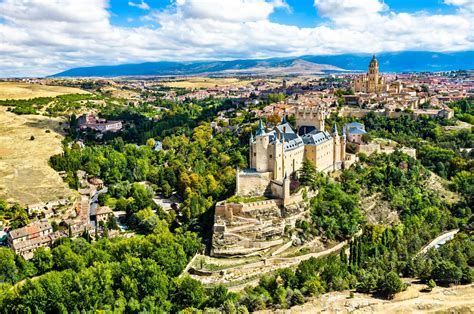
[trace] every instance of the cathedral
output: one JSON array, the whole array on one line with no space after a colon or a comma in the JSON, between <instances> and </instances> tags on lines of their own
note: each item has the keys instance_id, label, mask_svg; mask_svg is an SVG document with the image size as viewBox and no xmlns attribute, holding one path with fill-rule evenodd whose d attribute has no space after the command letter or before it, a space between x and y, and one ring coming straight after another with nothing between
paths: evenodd
<instances>
[{"instance_id":1,"label":"cathedral","mask_svg":"<svg viewBox=\"0 0 474 314\"><path fill-rule=\"evenodd\" d=\"M341 169L345 159L345 148L346 142L345 133L340 137L335 124L331 133L325 131L324 120L328 113L320 107L305 108L296 109L296 131L292 128L285 118L270 131L266 131L261 120L255 136L251 136L249 144L250 148L249 159L250 168L237 173L236 195L249 196L271 194L275 197L284 197L289 182L288 177L300 169L305 158L312 162L318 171L325 172ZM281 192L275 192L279 186L283 187Z\"/></svg>"},{"instance_id":2,"label":"cathedral","mask_svg":"<svg viewBox=\"0 0 474 314\"><path fill-rule=\"evenodd\" d=\"M387 85L384 77L379 75L379 65L375 56L375 54L369 64L368 73L354 78L353 84L353 88L355 92L366 93L379 93L387 91Z\"/></svg>"}]
</instances>

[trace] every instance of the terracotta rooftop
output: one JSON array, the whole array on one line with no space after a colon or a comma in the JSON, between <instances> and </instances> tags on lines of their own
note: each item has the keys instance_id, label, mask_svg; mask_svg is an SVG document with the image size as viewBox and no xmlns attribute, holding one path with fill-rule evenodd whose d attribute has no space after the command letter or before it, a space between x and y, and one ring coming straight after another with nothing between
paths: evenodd
<instances>
[{"instance_id":1,"label":"terracotta rooftop","mask_svg":"<svg viewBox=\"0 0 474 314\"><path fill-rule=\"evenodd\" d=\"M26 236L33 235L45 230L50 229L52 228L50 223L48 222L35 222L24 227L16 229L10 231L10 237L13 239L21 238Z\"/></svg>"}]
</instances>

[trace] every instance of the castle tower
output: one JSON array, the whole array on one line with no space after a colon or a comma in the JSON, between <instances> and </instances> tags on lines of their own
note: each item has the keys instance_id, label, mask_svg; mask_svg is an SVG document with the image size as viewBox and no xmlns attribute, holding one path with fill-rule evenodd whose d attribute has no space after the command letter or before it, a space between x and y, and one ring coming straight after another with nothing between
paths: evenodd
<instances>
[{"instance_id":1,"label":"castle tower","mask_svg":"<svg viewBox=\"0 0 474 314\"><path fill-rule=\"evenodd\" d=\"M239 173L240 173L240 169L241 168L237 167L236 172L236 180L235 195L239 195L240 178Z\"/></svg>"},{"instance_id":2,"label":"castle tower","mask_svg":"<svg viewBox=\"0 0 474 314\"><path fill-rule=\"evenodd\" d=\"M341 138L341 142L340 144L341 148L340 155L341 162L344 164L346 157L346 134L344 133Z\"/></svg>"},{"instance_id":3,"label":"castle tower","mask_svg":"<svg viewBox=\"0 0 474 314\"><path fill-rule=\"evenodd\" d=\"M313 127L320 131L324 131L325 127L325 120L327 113L325 109L319 106L317 107L305 107L301 108L297 107L296 110L296 128L301 135L306 133L303 129L303 133L300 129L302 127ZM311 130L309 128L308 132Z\"/></svg>"},{"instance_id":4,"label":"castle tower","mask_svg":"<svg viewBox=\"0 0 474 314\"><path fill-rule=\"evenodd\" d=\"M266 133L264 128L262 120L260 119L258 130L257 129L255 140L255 147L252 158L254 161L254 165L257 172L266 172L271 170L268 169L269 161L268 151L269 143L269 137Z\"/></svg>"},{"instance_id":5,"label":"castle tower","mask_svg":"<svg viewBox=\"0 0 474 314\"><path fill-rule=\"evenodd\" d=\"M286 171L283 180L283 203L285 207L289 202L290 200L290 179L287 172Z\"/></svg>"},{"instance_id":6,"label":"castle tower","mask_svg":"<svg viewBox=\"0 0 474 314\"><path fill-rule=\"evenodd\" d=\"M333 144L333 170L337 170L342 160L340 159L341 155L341 149L340 138L338 132L336 123L335 122L332 130Z\"/></svg>"},{"instance_id":7,"label":"castle tower","mask_svg":"<svg viewBox=\"0 0 474 314\"><path fill-rule=\"evenodd\" d=\"M379 84L379 67L378 62L375 56L375 54L369 64L368 75L368 91L372 93L375 93L379 91L378 82Z\"/></svg>"},{"instance_id":8,"label":"castle tower","mask_svg":"<svg viewBox=\"0 0 474 314\"><path fill-rule=\"evenodd\" d=\"M249 164L250 168L252 168L254 163L253 160L253 150L254 138L253 133L252 131L250 136L249 143Z\"/></svg>"},{"instance_id":9,"label":"castle tower","mask_svg":"<svg viewBox=\"0 0 474 314\"><path fill-rule=\"evenodd\" d=\"M317 126L318 131L324 131L325 129L325 123L326 113L324 109L320 107L318 107L317 110L315 117L315 121Z\"/></svg>"}]
</instances>

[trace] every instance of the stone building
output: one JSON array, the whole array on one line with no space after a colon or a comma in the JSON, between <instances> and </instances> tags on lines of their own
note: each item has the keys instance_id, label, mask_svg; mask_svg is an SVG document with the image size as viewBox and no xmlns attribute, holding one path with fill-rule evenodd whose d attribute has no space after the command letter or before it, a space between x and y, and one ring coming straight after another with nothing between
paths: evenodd
<instances>
[{"instance_id":1,"label":"stone building","mask_svg":"<svg viewBox=\"0 0 474 314\"><path fill-rule=\"evenodd\" d=\"M325 172L341 169L346 158L345 154L346 136L340 136L335 125L331 133L325 131L325 119L327 115L326 111L319 107L313 108L300 108L295 111L297 131L293 130L284 117L282 122L267 133L261 120L256 135L250 137L249 169L237 172L236 194L242 196L251 196L268 195L285 200L289 192L286 188L289 183L289 177L297 172L302 166L304 159L310 160L318 171Z\"/></svg>"},{"instance_id":2,"label":"stone building","mask_svg":"<svg viewBox=\"0 0 474 314\"><path fill-rule=\"evenodd\" d=\"M379 74L379 65L375 56L375 54L369 64L368 73L363 75L358 76L354 79L353 84L353 88L355 92L366 93L381 93L387 91L387 85L384 77Z\"/></svg>"},{"instance_id":3,"label":"stone building","mask_svg":"<svg viewBox=\"0 0 474 314\"><path fill-rule=\"evenodd\" d=\"M98 118L93 114L89 113L90 114L85 114L81 116L77 119L78 127L81 129L89 129L101 132L116 132L122 129L122 121L115 121Z\"/></svg>"},{"instance_id":4,"label":"stone building","mask_svg":"<svg viewBox=\"0 0 474 314\"><path fill-rule=\"evenodd\" d=\"M107 206L105 206L97 208L96 212L95 217L97 223L102 222L107 223L108 219L113 216L113 212L111 208Z\"/></svg>"},{"instance_id":5,"label":"stone building","mask_svg":"<svg viewBox=\"0 0 474 314\"><path fill-rule=\"evenodd\" d=\"M31 259L36 250L41 247L50 247L55 240L66 235L59 232L53 232L53 228L49 222L39 221L40 222L35 222L21 228L15 229L9 232L8 239L8 246L15 251L15 253L22 256L26 259Z\"/></svg>"},{"instance_id":6,"label":"stone building","mask_svg":"<svg viewBox=\"0 0 474 314\"><path fill-rule=\"evenodd\" d=\"M353 122L346 124L343 129L343 131L347 138L348 142L360 144L364 141L362 139L363 135L367 133L363 124L356 122Z\"/></svg>"}]
</instances>

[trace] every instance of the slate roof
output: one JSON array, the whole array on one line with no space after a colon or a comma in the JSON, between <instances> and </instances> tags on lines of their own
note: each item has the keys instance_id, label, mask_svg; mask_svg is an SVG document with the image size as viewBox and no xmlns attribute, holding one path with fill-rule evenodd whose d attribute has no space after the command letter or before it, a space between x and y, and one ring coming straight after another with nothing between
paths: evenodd
<instances>
[{"instance_id":1,"label":"slate roof","mask_svg":"<svg viewBox=\"0 0 474 314\"><path fill-rule=\"evenodd\" d=\"M348 131L349 134L358 135L362 134L366 134L367 132L365 130L357 128L350 128Z\"/></svg>"},{"instance_id":2,"label":"slate roof","mask_svg":"<svg viewBox=\"0 0 474 314\"><path fill-rule=\"evenodd\" d=\"M332 140L332 137L328 132L324 131L318 132L320 131L315 130L314 131L307 134L303 136L303 138L304 144L309 145L313 145L317 146L322 144L328 141Z\"/></svg>"},{"instance_id":3,"label":"slate roof","mask_svg":"<svg viewBox=\"0 0 474 314\"><path fill-rule=\"evenodd\" d=\"M354 128L352 127L359 128L365 128L364 124L356 122L352 122L345 125L346 128Z\"/></svg>"}]
</instances>

